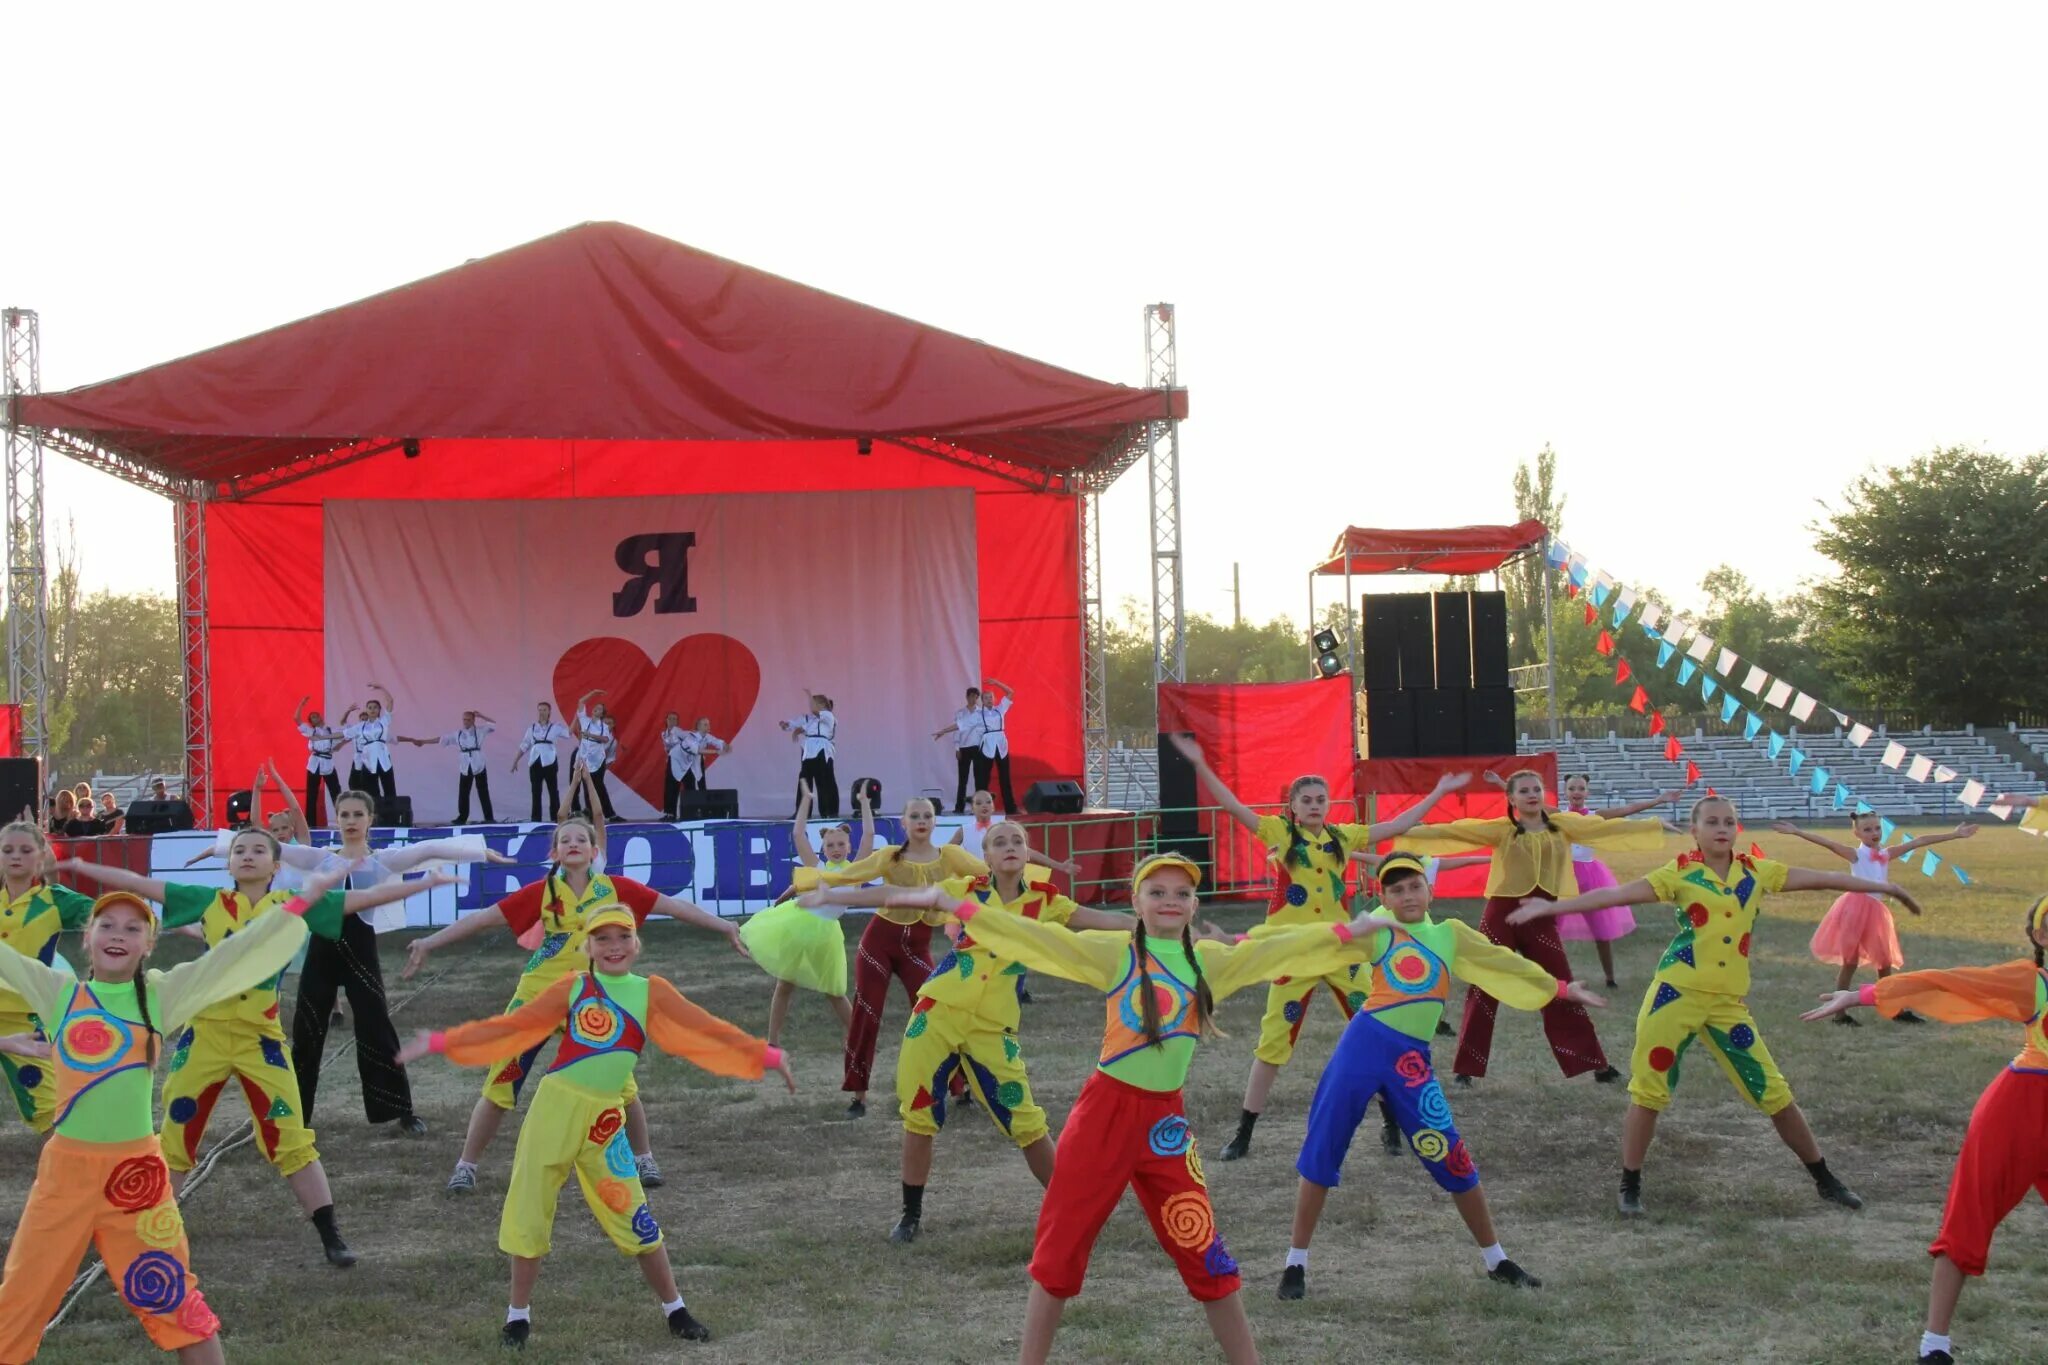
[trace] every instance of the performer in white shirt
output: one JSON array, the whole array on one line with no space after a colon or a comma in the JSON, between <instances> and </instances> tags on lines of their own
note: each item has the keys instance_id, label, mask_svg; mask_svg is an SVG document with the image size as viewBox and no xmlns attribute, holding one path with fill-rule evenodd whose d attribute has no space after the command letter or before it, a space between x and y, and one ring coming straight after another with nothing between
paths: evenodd
<instances>
[{"instance_id":1,"label":"performer in white shirt","mask_svg":"<svg viewBox=\"0 0 2048 1365\"><path fill-rule=\"evenodd\" d=\"M496 824L488 784L487 764L483 755L483 742L496 728L493 719L473 709L462 712L462 724L456 731L433 738L397 737L399 741L417 746L434 745L458 750L458 810L454 823L458 826L468 825L472 786L477 792L484 824Z\"/></svg>"},{"instance_id":2,"label":"performer in white shirt","mask_svg":"<svg viewBox=\"0 0 2048 1365\"><path fill-rule=\"evenodd\" d=\"M704 789L706 785L707 755L723 754L730 746L710 733L711 721L709 717L699 717L694 730L680 728L678 712L669 712L666 718L661 738L669 760L665 782L664 809L667 818L680 819L680 793Z\"/></svg>"},{"instance_id":3,"label":"performer in white shirt","mask_svg":"<svg viewBox=\"0 0 2048 1365\"><path fill-rule=\"evenodd\" d=\"M809 710L799 717L779 723L800 747L801 761L797 791L800 802L807 786L817 793L817 817L831 820L838 816L840 793L834 768L836 724L829 697L805 688Z\"/></svg>"},{"instance_id":4,"label":"performer in white shirt","mask_svg":"<svg viewBox=\"0 0 2048 1365\"><path fill-rule=\"evenodd\" d=\"M342 790L337 772L336 753L350 742L341 729L327 726L319 709L307 714L309 695L302 697L294 718L295 726L308 743L304 808L315 822L321 818L321 790L324 785L330 798L338 798Z\"/></svg>"},{"instance_id":5,"label":"performer in white shirt","mask_svg":"<svg viewBox=\"0 0 2048 1365\"><path fill-rule=\"evenodd\" d=\"M1013 816L1019 809L1011 786L1010 749L1006 725L1014 696L1013 688L998 679L985 679L980 713L982 730L981 757L977 765L975 784L978 789L994 791L990 779L992 771L998 779L1004 812ZM999 689L1003 695L994 705L988 704L993 689Z\"/></svg>"},{"instance_id":6,"label":"performer in white shirt","mask_svg":"<svg viewBox=\"0 0 2048 1365\"><path fill-rule=\"evenodd\" d=\"M952 841L976 857L981 858L985 837L993 825L1003 820L995 814L995 800L987 790L976 790L971 799L971 818L969 822L956 827Z\"/></svg>"},{"instance_id":7,"label":"performer in white shirt","mask_svg":"<svg viewBox=\"0 0 2048 1365\"><path fill-rule=\"evenodd\" d=\"M516 773L523 763L528 769L531 791L531 822L538 823L553 817L561 803L558 783L559 765L558 745L571 744L575 739L568 728L553 720L551 705L545 701L538 703L536 721L524 731L511 771ZM543 786L547 793L547 804L542 804Z\"/></svg>"},{"instance_id":8,"label":"performer in white shirt","mask_svg":"<svg viewBox=\"0 0 2048 1365\"><path fill-rule=\"evenodd\" d=\"M957 815L966 813L970 779L976 775L983 737L981 691L975 686L965 690L965 705L956 712L952 724L934 733L935 741L949 734L955 735L957 776L953 813Z\"/></svg>"},{"instance_id":9,"label":"performer in white shirt","mask_svg":"<svg viewBox=\"0 0 2048 1365\"><path fill-rule=\"evenodd\" d=\"M380 685L371 682L369 690L381 694L381 700L373 697L362 705L363 719L355 724L349 723L357 708L352 704L342 717L343 733L356 749L350 787L389 800L395 800L397 792L389 744L396 737L391 725L392 695Z\"/></svg>"},{"instance_id":10,"label":"performer in white shirt","mask_svg":"<svg viewBox=\"0 0 2048 1365\"><path fill-rule=\"evenodd\" d=\"M592 689L579 700L573 726L578 740L577 759L589 772L589 789L594 792L606 818L613 821L618 818L606 786L606 773L618 756L619 746L614 726L607 708L601 701L591 705L591 698L604 695L605 689ZM588 810L588 798L584 797L579 808L576 797L572 795L572 809Z\"/></svg>"}]
</instances>

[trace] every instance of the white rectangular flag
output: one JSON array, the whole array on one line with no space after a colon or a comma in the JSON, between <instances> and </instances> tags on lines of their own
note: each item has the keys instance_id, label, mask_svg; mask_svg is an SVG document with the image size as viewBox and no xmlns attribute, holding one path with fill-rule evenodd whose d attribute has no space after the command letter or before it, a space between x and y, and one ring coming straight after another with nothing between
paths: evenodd
<instances>
[{"instance_id":1,"label":"white rectangular flag","mask_svg":"<svg viewBox=\"0 0 2048 1365\"><path fill-rule=\"evenodd\" d=\"M1907 771L1907 777L1916 782L1925 782L1933 769L1933 761L1925 755L1916 755Z\"/></svg>"},{"instance_id":2,"label":"white rectangular flag","mask_svg":"<svg viewBox=\"0 0 2048 1365\"><path fill-rule=\"evenodd\" d=\"M1637 596L1632 588L1624 588L1616 598L1615 611L1619 619L1625 620L1632 610Z\"/></svg>"},{"instance_id":3,"label":"white rectangular flag","mask_svg":"<svg viewBox=\"0 0 2048 1365\"><path fill-rule=\"evenodd\" d=\"M1791 707L1791 713L1795 719L1803 722L1810 718L1816 706L1816 700L1801 691ZM1846 718L1836 713L1838 721L1846 724Z\"/></svg>"},{"instance_id":4,"label":"white rectangular flag","mask_svg":"<svg viewBox=\"0 0 2048 1365\"><path fill-rule=\"evenodd\" d=\"M1885 750L1881 762L1887 768L1898 769L1907 752L1903 745L1895 741L1889 741Z\"/></svg>"},{"instance_id":5,"label":"white rectangular flag","mask_svg":"<svg viewBox=\"0 0 2048 1365\"><path fill-rule=\"evenodd\" d=\"M1960 774L1955 770L1945 765L1937 765L1934 770L1934 777L1937 782L1945 784L1954 780Z\"/></svg>"},{"instance_id":6,"label":"white rectangular flag","mask_svg":"<svg viewBox=\"0 0 2048 1365\"><path fill-rule=\"evenodd\" d=\"M1723 648L1715 664L1715 670L1724 677L1729 676L1739 660L1735 652L1729 649Z\"/></svg>"},{"instance_id":7,"label":"white rectangular flag","mask_svg":"<svg viewBox=\"0 0 2048 1365\"><path fill-rule=\"evenodd\" d=\"M1714 642L1702 632L1694 637L1690 647L1687 652L1689 657L1697 662L1704 663L1714 648Z\"/></svg>"},{"instance_id":8,"label":"white rectangular flag","mask_svg":"<svg viewBox=\"0 0 2048 1365\"><path fill-rule=\"evenodd\" d=\"M1992 815L2001 820L2009 820L2013 809L2009 804L2001 802L1988 807L1989 811Z\"/></svg>"},{"instance_id":9,"label":"white rectangular flag","mask_svg":"<svg viewBox=\"0 0 2048 1365\"><path fill-rule=\"evenodd\" d=\"M1866 725L1859 723L1850 728L1849 737L1851 743L1858 748L1864 747L1873 735L1872 729Z\"/></svg>"},{"instance_id":10,"label":"white rectangular flag","mask_svg":"<svg viewBox=\"0 0 2048 1365\"><path fill-rule=\"evenodd\" d=\"M1761 696L1770 679L1770 675L1759 667L1752 665L1745 676L1742 686L1743 690L1754 696Z\"/></svg>"},{"instance_id":11,"label":"white rectangular flag","mask_svg":"<svg viewBox=\"0 0 2048 1365\"><path fill-rule=\"evenodd\" d=\"M1783 708L1793 692L1791 685L1780 679L1773 682L1765 698L1766 705L1776 708ZM1811 714L1812 706L1811 699L1807 699L1807 715ZM1805 720L1806 716L1797 716L1798 719Z\"/></svg>"},{"instance_id":12,"label":"white rectangular flag","mask_svg":"<svg viewBox=\"0 0 2048 1365\"><path fill-rule=\"evenodd\" d=\"M1641 619L1644 626L1655 629L1663 618L1663 611L1656 603L1650 603L1645 606Z\"/></svg>"},{"instance_id":13,"label":"white rectangular flag","mask_svg":"<svg viewBox=\"0 0 2048 1365\"><path fill-rule=\"evenodd\" d=\"M1977 808L1986 794L1986 787L1984 783L1974 779L1965 783L1959 797L1960 801L1965 805L1973 809Z\"/></svg>"}]
</instances>

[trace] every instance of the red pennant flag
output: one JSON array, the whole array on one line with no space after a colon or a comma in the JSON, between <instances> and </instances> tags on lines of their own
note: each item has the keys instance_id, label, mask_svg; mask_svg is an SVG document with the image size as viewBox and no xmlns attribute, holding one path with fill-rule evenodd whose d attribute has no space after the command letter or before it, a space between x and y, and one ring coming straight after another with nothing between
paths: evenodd
<instances>
[{"instance_id":1,"label":"red pennant flag","mask_svg":"<svg viewBox=\"0 0 2048 1365\"><path fill-rule=\"evenodd\" d=\"M1759 844L1753 842L1750 851L1750 855L1754 858L1761 859L1767 856L1761 848Z\"/></svg>"},{"instance_id":2,"label":"red pennant flag","mask_svg":"<svg viewBox=\"0 0 2048 1365\"><path fill-rule=\"evenodd\" d=\"M1652 712L1648 733L1652 738L1665 733L1667 727L1661 712Z\"/></svg>"},{"instance_id":3,"label":"red pennant flag","mask_svg":"<svg viewBox=\"0 0 2048 1365\"><path fill-rule=\"evenodd\" d=\"M1645 690L1639 685L1635 688L1629 703L1630 709L1640 714L1645 712L1648 706L1649 699Z\"/></svg>"},{"instance_id":4,"label":"red pennant flag","mask_svg":"<svg viewBox=\"0 0 2048 1365\"><path fill-rule=\"evenodd\" d=\"M1695 762L1688 760L1686 764L1685 775L1686 785L1689 787L1698 783L1703 775Z\"/></svg>"},{"instance_id":5,"label":"red pennant flag","mask_svg":"<svg viewBox=\"0 0 2048 1365\"><path fill-rule=\"evenodd\" d=\"M1633 674L1628 662L1624 659L1618 662L1615 679L1615 683L1619 685L1627 683Z\"/></svg>"},{"instance_id":6,"label":"red pennant flag","mask_svg":"<svg viewBox=\"0 0 2048 1365\"><path fill-rule=\"evenodd\" d=\"M1611 635L1608 631L1602 629L1596 642L1596 652L1604 657L1613 655L1615 651L1615 645Z\"/></svg>"},{"instance_id":7,"label":"red pennant flag","mask_svg":"<svg viewBox=\"0 0 2048 1365\"><path fill-rule=\"evenodd\" d=\"M1575 599L1579 591L1577 584L1571 582L1567 582L1566 587L1566 592L1568 599Z\"/></svg>"},{"instance_id":8,"label":"red pennant flag","mask_svg":"<svg viewBox=\"0 0 2048 1365\"><path fill-rule=\"evenodd\" d=\"M1597 613L1595 608L1590 602L1586 602L1584 609L1584 618L1586 624L1593 624L1597 618Z\"/></svg>"},{"instance_id":9,"label":"red pennant flag","mask_svg":"<svg viewBox=\"0 0 2048 1365\"><path fill-rule=\"evenodd\" d=\"M1706 796L1709 798L1717 797L1718 793L1710 784L1706 789ZM1741 828L1740 823L1738 823L1738 828Z\"/></svg>"},{"instance_id":10,"label":"red pennant flag","mask_svg":"<svg viewBox=\"0 0 2048 1365\"><path fill-rule=\"evenodd\" d=\"M1683 752L1682 747L1676 736L1667 736L1664 751L1664 756L1667 761L1675 763L1679 760Z\"/></svg>"}]
</instances>

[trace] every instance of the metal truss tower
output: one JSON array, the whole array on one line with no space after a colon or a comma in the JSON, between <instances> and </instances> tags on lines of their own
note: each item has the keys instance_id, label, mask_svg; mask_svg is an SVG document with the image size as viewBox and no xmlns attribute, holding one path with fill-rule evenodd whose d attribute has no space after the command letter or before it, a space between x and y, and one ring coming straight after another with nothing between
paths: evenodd
<instances>
[{"instance_id":1,"label":"metal truss tower","mask_svg":"<svg viewBox=\"0 0 2048 1365\"><path fill-rule=\"evenodd\" d=\"M4 387L0 387L0 414L5 426L7 532L6 616L8 657L7 697L21 705L23 754L48 759L46 575L45 561L43 444L40 431L15 425L16 396L40 392L38 315L32 310L10 308L0 311L0 347L4 350Z\"/></svg>"},{"instance_id":2,"label":"metal truss tower","mask_svg":"<svg viewBox=\"0 0 2048 1365\"><path fill-rule=\"evenodd\" d=\"M1183 682L1186 676L1185 633L1178 441L1178 419L1169 417L1151 423L1146 437L1152 550L1152 596L1155 682ZM1145 308L1147 389L1171 390L1177 387L1177 355L1174 305L1159 302Z\"/></svg>"}]
</instances>

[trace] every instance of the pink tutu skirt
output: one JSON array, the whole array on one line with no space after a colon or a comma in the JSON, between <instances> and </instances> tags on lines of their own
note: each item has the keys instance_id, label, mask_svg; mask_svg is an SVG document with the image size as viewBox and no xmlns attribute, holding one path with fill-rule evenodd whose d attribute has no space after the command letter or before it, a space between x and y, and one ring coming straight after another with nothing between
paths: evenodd
<instances>
[{"instance_id":1,"label":"pink tutu skirt","mask_svg":"<svg viewBox=\"0 0 2048 1365\"><path fill-rule=\"evenodd\" d=\"M1560 939L1579 941L1612 941L1628 935L1638 927L1632 909L1627 905L1589 912L1568 914L1555 917ZM1618 882L1611 870L1597 860L1573 863L1581 893L1614 887Z\"/></svg>"},{"instance_id":2,"label":"pink tutu skirt","mask_svg":"<svg viewBox=\"0 0 2048 1365\"><path fill-rule=\"evenodd\" d=\"M1905 964L1891 909L1885 902L1864 893L1848 893L1839 897L1825 914L1811 941L1811 954L1820 961L1838 965L1855 961L1876 968L1898 968Z\"/></svg>"}]
</instances>

